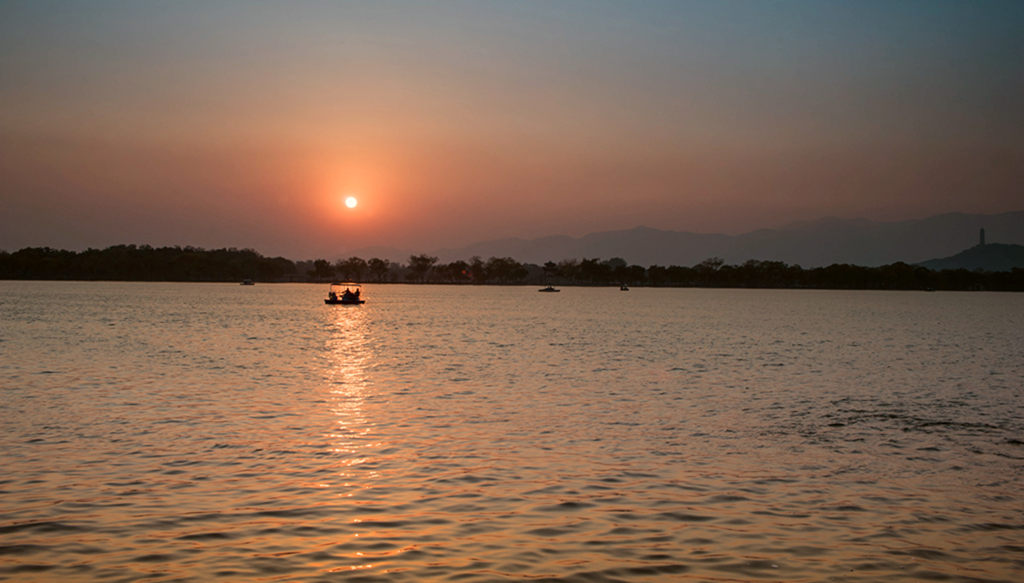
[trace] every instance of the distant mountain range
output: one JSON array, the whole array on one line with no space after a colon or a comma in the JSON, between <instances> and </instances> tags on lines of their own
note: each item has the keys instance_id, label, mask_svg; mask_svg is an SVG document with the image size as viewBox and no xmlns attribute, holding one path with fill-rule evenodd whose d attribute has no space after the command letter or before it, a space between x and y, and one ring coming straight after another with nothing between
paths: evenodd
<instances>
[{"instance_id":1,"label":"distant mountain range","mask_svg":"<svg viewBox=\"0 0 1024 583\"><path fill-rule=\"evenodd\" d=\"M521 262L539 264L567 259L597 258L606 259L617 257L637 266L668 265L692 266L709 257L720 257L728 264L739 264L751 259L780 261L808 268L843 263L865 266L878 266L897 262L920 263L942 257L950 257L979 243L979 230L984 228L989 243L1024 245L1024 211L988 215L949 213L918 220L894 222L881 222L862 219L823 218L815 221L796 223L774 229L763 229L739 235L706 234L639 227L627 230L594 233L582 237L554 236L528 240L515 238L479 242L462 248L429 251L443 262L479 257L511 257ZM406 262L410 254L391 249L375 248L351 251L348 256L377 257Z\"/></svg>"}]
</instances>

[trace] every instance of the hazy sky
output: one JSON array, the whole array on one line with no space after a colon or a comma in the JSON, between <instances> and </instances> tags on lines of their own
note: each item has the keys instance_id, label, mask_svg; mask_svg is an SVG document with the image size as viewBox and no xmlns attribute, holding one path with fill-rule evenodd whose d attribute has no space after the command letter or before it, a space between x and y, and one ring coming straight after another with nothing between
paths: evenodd
<instances>
[{"instance_id":1,"label":"hazy sky","mask_svg":"<svg viewBox=\"0 0 1024 583\"><path fill-rule=\"evenodd\" d=\"M700 1L304 2L0 0L0 250L43 245L77 250L120 243L250 247L270 256L339 258L345 250L380 244L421 251L507 236L576 235L643 225L663 229L734 233L829 215L896 221L952 211L988 213L1024 209L1024 2L1017 0ZM360 206L350 210L341 203L346 195L358 196Z\"/></svg>"}]
</instances>

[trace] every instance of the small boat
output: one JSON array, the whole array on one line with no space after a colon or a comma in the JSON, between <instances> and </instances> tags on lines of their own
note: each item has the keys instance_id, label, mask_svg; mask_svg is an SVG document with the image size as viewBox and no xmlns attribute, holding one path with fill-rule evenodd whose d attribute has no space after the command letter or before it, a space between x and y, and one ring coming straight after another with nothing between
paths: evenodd
<instances>
[{"instance_id":1,"label":"small boat","mask_svg":"<svg viewBox=\"0 0 1024 583\"><path fill-rule=\"evenodd\" d=\"M361 299L361 290L359 284L345 283L332 283L328 293L328 297L324 300L324 304L335 305L339 304L344 305L355 305L364 304L365 300Z\"/></svg>"},{"instance_id":2,"label":"small boat","mask_svg":"<svg viewBox=\"0 0 1024 583\"><path fill-rule=\"evenodd\" d=\"M537 290L540 292L559 292L562 291L551 286L547 286L547 287Z\"/></svg>"},{"instance_id":3,"label":"small boat","mask_svg":"<svg viewBox=\"0 0 1024 583\"><path fill-rule=\"evenodd\" d=\"M249 286L255 285L255 284L254 280L250 279L244 279L240 284L240 285Z\"/></svg>"},{"instance_id":4,"label":"small boat","mask_svg":"<svg viewBox=\"0 0 1024 583\"><path fill-rule=\"evenodd\" d=\"M620 291L629 291L629 289L628 285L624 284L621 284L620 287Z\"/></svg>"}]
</instances>

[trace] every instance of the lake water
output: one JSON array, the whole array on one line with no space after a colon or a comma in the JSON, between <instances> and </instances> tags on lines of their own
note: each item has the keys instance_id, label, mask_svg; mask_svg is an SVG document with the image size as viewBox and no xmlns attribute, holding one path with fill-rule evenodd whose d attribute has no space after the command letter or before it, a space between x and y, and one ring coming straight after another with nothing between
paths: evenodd
<instances>
[{"instance_id":1,"label":"lake water","mask_svg":"<svg viewBox=\"0 0 1024 583\"><path fill-rule=\"evenodd\" d=\"M364 286L365 306L325 306L325 285L0 282L0 579L22 581L846 581L1024 581L1024 294L586 288L539 295L534 287Z\"/></svg>"}]
</instances>

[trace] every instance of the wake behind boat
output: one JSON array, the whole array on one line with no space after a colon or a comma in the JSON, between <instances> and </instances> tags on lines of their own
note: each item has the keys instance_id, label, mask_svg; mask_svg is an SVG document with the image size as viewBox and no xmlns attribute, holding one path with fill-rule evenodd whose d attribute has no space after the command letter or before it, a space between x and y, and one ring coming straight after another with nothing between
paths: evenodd
<instances>
[{"instance_id":1,"label":"wake behind boat","mask_svg":"<svg viewBox=\"0 0 1024 583\"><path fill-rule=\"evenodd\" d=\"M340 304L345 305L358 305L366 302L361 297L361 289L359 284L345 283L332 283L328 292L328 296L324 301L325 304L334 305Z\"/></svg>"}]
</instances>

